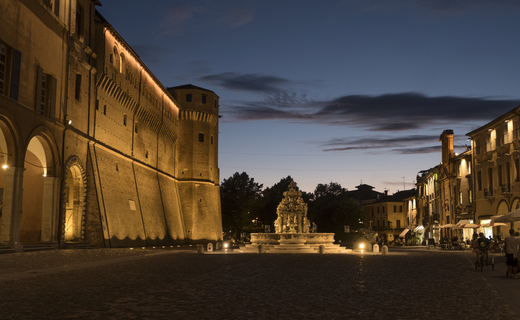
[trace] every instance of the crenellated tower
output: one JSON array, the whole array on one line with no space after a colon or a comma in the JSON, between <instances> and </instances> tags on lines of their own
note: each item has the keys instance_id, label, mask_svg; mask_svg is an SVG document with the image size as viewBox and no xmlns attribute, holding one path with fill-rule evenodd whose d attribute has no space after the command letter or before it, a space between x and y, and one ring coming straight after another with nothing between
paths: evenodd
<instances>
[{"instance_id":1,"label":"crenellated tower","mask_svg":"<svg viewBox=\"0 0 520 320\"><path fill-rule=\"evenodd\" d=\"M195 241L209 239L220 238L221 234L208 234L208 230L221 230L220 195L219 183L218 150L219 97L212 91L189 84L167 89L177 102L180 108L179 113L179 135L176 144L175 154L176 162L175 175L179 181L179 193L181 198L184 221L187 238ZM184 199L192 199L185 202Z\"/></svg>"}]
</instances>

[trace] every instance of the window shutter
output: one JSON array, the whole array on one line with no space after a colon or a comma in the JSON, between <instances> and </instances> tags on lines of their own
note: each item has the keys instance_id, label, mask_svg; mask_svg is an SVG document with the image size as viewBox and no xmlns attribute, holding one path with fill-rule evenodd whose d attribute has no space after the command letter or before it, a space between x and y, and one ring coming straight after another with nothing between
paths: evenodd
<instances>
[{"instance_id":1,"label":"window shutter","mask_svg":"<svg viewBox=\"0 0 520 320\"><path fill-rule=\"evenodd\" d=\"M49 106L49 113L48 115L51 120L54 120L56 111L56 104L57 82L56 78L51 75L49 75L50 83L50 88L49 93L50 91Z\"/></svg>"},{"instance_id":2,"label":"window shutter","mask_svg":"<svg viewBox=\"0 0 520 320\"><path fill-rule=\"evenodd\" d=\"M43 73L43 69L39 66L37 66L37 73L36 86L35 105L34 111L38 113L39 114L41 114L41 99L42 85Z\"/></svg>"},{"instance_id":3,"label":"window shutter","mask_svg":"<svg viewBox=\"0 0 520 320\"><path fill-rule=\"evenodd\" d=\"M60 0L55 0L54 7L54 12L57 17L59 17L60 5Z\"/></svg>"},{"instance_id":4,"label":"window shutter","mask_svg":"<svg viewBox=\"0 0 520 320\"><path fill-rule=\"evenodd\" d=\"M10 98L15 101L18 102L19 90L20 83L21 63L21 52L13 48L13 57L12 68L11 83L11 87Z\"/></svg>"}]
</instances>

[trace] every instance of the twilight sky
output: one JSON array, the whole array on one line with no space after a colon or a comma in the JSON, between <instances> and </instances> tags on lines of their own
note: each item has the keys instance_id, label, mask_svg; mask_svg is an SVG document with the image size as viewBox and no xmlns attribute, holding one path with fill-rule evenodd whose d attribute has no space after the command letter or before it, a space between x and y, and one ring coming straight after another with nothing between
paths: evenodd
<instances>
[{"instance_id":1,"label":"twilight sky","mask_svg":"<svg viewBox=\"0 0 520 320\"><path fill-rule=\"evenodd\" d=\"M235 172L245 172L267 188L290 174L302 190L312 192L318 183L336 182L352 191L360 182L374 186L380 193L386 188L391 193L413 187L418 172L439 164L441 160L439 137L444 129L453 129L455 134L455 151L463 151L469 142L465 134L520 105L520 19L520 0L352 0L204 0L198 1L168 0L101 0L100 12L133 48L159 80L167 87L191 83L213 91L220 96L219 165L222 179L227 179Z\"/></svg>"}]
</instances>

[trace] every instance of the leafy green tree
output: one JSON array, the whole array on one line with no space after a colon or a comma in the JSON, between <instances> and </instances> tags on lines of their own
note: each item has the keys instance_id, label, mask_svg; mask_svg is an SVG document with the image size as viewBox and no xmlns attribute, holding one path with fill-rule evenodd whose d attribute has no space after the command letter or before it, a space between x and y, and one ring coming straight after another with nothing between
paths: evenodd
<instances>
[{"instance_id":1,"label":"leafy green tree","mask_svg":"<svg viewBox=\"0 0 520 320\"><path fill-rule=\"evenodd\" d=\"M237 236L243 231L255 231L255 226L252 221L257 217L259 199L261 195L262 185L255 182L253 178L249 177L245 172L239 173L237 172L229 178L223 180L220 186L222 218L223 228L226 233L230 231Z\"/></svg>"},{"instance_id":2,"label":"leafy green tree","mask_svg":"<svg viewBox=\"0 0 520 320\"><path fill-rule=\"evenodd\" d=\"M315 199L309 203L309 219L318 225L318 232L331 232L335 233L337 238L343 234L345 225L350 226L351 230L357 230L367 225L367 220L362 206L354 199L347 194L347 190L343 188L337 183L332 182L329 184L319 184L316 188L314 193Z\"/></svg>"}]
</instances>

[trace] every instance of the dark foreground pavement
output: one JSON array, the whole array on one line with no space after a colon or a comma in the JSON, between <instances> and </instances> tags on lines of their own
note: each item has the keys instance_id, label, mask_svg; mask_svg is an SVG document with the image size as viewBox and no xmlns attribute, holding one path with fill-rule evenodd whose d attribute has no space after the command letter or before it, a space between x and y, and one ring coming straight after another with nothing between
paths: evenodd
<instances>
[{"instance_id":1,"label":"dark foreground pavement","mask_svg":"<svg viewBox=\"0 0 520 320\"><path fill-rule=\"evenodd\" d=\"M62 251L4 255L0 256L0 319L445 319L520 319L511 304L520 304L520 279L505 279L505 266L491 271L490 266L481 273L474 270L469 253L447 252L436 250L413 250L399 249L387 256L377 255L205 254L183 251L163 251L161 255L150 251L109 250L70 251L71 259ZM13 265L20 264L15 270L7 268ZM500 257L496 263L504 264Z\"/></svg>"}]
</instances>

